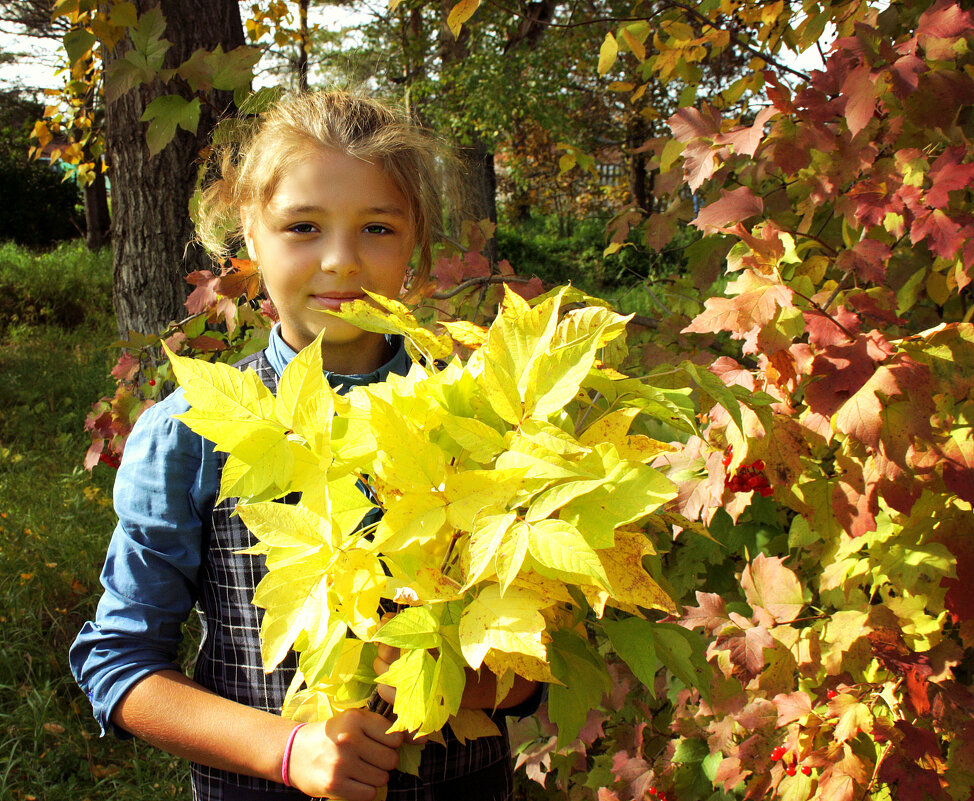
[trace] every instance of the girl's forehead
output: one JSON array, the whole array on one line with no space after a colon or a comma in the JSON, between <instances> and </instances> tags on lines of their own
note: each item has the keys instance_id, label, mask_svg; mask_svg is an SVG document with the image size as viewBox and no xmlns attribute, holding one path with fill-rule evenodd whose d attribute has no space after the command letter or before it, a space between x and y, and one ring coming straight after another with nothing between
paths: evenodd
<instances>
[{"instance_id":1,"label":"girl's forehead","mask_svg":"<svg viewBox=\"0 0 974 801\"><path fill-rule=\"evenodd\" d=\"M344 153L322 149L315 149L282 165L273 179L268 181L261 196L248 205L263 213L285 213L291 211L339 210L374 211L409 216L410 202L393 179L381 166Z\"/></svg>"}]
</instances>

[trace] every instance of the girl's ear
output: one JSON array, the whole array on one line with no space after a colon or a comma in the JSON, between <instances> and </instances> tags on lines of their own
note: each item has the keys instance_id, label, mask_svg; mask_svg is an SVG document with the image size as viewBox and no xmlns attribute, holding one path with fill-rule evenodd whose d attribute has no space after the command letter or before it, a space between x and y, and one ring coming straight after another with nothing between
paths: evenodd
<instances>
[{"instance_id":1,"label":"girl's ear","mask_svg":"<svg viewBox=\"0 0 974 801\"><path fill-rule=\"evenodd\" d=\"M249 259L252 261L256 261L256 251L253 244L252 227L253 218L246 207L242 207L239 213L241 224L241 229L244 236L245 244Z\"/></svg>"}]
</instances>

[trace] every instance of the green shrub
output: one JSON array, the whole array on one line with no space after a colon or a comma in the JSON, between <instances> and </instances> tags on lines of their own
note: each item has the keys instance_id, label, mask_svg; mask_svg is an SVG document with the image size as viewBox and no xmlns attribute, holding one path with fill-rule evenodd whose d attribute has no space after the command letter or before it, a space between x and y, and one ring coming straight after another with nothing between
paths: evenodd
<instances>
[{"instance_id":1,"label":"green shrub","mask_svg":"<svg viewBox=\"0 0 974 801\"><path fill-rule=\"evenodd\" d=\"M84 235L84 215L78 208L82 200L80 189L73 180L64 180L64 172L44 161L29 159L29 132L35 120L41 117L43 106L21 96L16 92L0 92L0 192L5 200L0 206L0 241L10 240L31 247L45 247L59 241Z\"/></svg>"},{"instance_id":2,"label":"green shrub","mask_svg":"<svg viewBox=\"0 0 974 801\"><path fill-rule=\"evenodd\" d=\"M86 249L81 240L61 244L49 252L39 254L9 242L0 244L0 333L10 325L52 324L69 328L99 319L111 312L112 270L110 249L93 252Z\"/></svg>"},{"instance_id":3,"label":"green shrub","mask_svg":"<svg viewBox=\"0 0 974 801\"><path fill-rule=\"evenodd\" d=\"M592 218L568 221L555 215L533 215L524 221L516 223L502 221L497 230L499 258L507 259L517 273L537 276L547 283L554 284L570 282L582 289L594 292L635 286L647 280L681 271L684 267L683 248L699 236L693 230L685 230L665 252L655 252L641 242L630 240L627 246L608 256L602 256L607 244L607 219Z\"/></svg>"}]
</instances>

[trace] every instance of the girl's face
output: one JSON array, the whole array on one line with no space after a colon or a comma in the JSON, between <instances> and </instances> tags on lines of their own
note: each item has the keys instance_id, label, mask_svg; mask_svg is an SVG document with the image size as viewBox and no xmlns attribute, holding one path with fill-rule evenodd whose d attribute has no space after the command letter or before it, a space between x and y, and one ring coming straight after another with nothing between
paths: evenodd
<instances>
[{"instance_id":1,"label":"girl's face","mask_svg":"<svg viewBox=\"0 0 974 801\"><path fill-rule=\"evenodd\" d=\"M335 151L319 149L285 173L264 208L249 207L242 211L247 250L260 267L266 290L279 311L282 338L296 351L307 346L324 330L322 350L325 369L345 374L369 373L388 359L384 335L365 331L325 313L358 298L368 299L363 290L394 298L400 294L415 242L407 200L385 172L369 163Z\"/></svg>"}]
</instances>

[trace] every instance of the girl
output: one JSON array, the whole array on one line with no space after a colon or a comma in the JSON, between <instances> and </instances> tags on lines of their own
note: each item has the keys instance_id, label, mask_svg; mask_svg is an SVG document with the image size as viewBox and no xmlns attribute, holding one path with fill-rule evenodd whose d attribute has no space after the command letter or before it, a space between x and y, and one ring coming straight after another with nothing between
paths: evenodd
<instances>
[{"instance_id":1,"label":"girl","mask_svg":"<svg viewBox=\"0 0 974 801\"><path fill-rule=\"evenodd\" d=\"M124 737L134 735L191 761L194 797L206 801L250 801L321 796L367 801L388 783L389 799L507 799L511 792L511 759L506 734L460 744L446 731L447 745L426 744L419 779L395 771L402 733L388 733L389 720L368 710L349 710L325 722L297 726L278 714L297 664L294 653L271 674L264 674L259 647L260 612L250 602L264 571L263 558L239 553L255 543L233 512L235 498L216 504L224 457L172 416L189 408L180 390L144 413L127 442L113 495L119 519L101 576L105 589L94 621L86 623L71 649L71 666L102 727ZM372 101L339 93L314 93L285 98L267 115L238 152L224 156L221 176L203 195L198 228L201 241L216 255L226 255L229 243L244 241L280 317L266 349L237 365L255 371L273 392L285 364L322 332L322 360L333 387L366 384L410 368L401 339L363 331L325 313L371 291L391 297L400 294L414 252L420 281L429 273L432 245L442 223L437 175L445 161L436 141L395 112ZM194 604L202 616L205 633L192 680L184 675L176 662L181 626ZM463 704L488 709L494 707L495 679L485 672L469 676ZM509 715L531 707L536 687L520 680L500 705ZM376 667L385 668L396 656L384 648Z\"/></svg>"}]
</instances>

